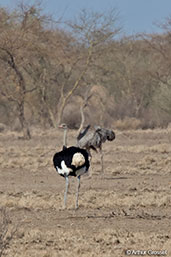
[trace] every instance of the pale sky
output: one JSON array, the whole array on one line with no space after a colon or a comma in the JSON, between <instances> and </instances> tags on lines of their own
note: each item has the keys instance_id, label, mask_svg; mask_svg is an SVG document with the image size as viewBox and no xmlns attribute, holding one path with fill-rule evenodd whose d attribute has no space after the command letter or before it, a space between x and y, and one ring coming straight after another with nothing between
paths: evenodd
<instances>
[{"instance_id":1,"label":"pale sky","mask_svg":"<svg viewBox=\"0 0 171 257\"><path fill-rule=\"evenodd\" d=\"M81 9L86 8L93 11L102 12L110 10L111 8L115 8L119 13L119 19L125 33L130 35L143 32L150 33L160 32L159 28L154 23L163 23L167 17L171 16L171 0L42 0L42 7L45 13L51 14L55 17L63 16L65 20L66 19L70 19L74 17L78 14ZM0 7L10 7L10 10L16 6L17 0L0 0ZM31 0L26 3L35 3L36 1Z\"/></svg>"}]
</instances>

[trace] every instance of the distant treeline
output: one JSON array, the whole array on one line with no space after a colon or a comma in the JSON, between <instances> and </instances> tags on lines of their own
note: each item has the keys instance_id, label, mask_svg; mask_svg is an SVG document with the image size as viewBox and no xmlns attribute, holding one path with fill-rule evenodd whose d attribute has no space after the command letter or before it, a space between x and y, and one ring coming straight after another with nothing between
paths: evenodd
<instances>
[{"instance_id":1,"label":"distant treeline","mask_svg":"<svg viewBox=\"0 0 171 257\"><path fill-rule=\"evenodd\" d=\"M26 5L22 2L12 11L0 7L0 122L7 125L12 129L22 129L26 138L31 138L29 127L33 125L47 128L57 126L59 122L66 121L71 128L78 128L81 121L80 108L84 109L85 117L85 123L96 124L110 127L114 126L118 129L167 127L171 120L171 17L166 17L165 23L160 25L163 30L163 34L143 34L130 37L122 37L122 29L119 25L119 19L116 8L107 13L98 13L82 10L74 21L67 22L60 18L56 22L49 16L44 15L40 5Z\"/></svg>"}]
</instances>

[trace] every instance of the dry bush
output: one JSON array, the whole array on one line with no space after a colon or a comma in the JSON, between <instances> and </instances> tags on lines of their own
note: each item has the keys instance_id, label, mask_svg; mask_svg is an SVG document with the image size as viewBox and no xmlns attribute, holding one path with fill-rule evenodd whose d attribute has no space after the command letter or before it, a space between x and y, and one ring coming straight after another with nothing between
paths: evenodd
<instances>
[{"instance_id":1,"label":"dry bush","mask_svg":"<svg viewBox=\"0 0 171 257\"><path fill-rule=\"evenodd\" d=\"M0 257L4 255L3 254L8 247L10 243L13 238L16 231L16 229L12 226L11 221L7 212L3 207L1 210L0 208Z\"/></svg>"},{"instance_id":2,"label":"dry bush","mask_svg":"<svg viewBox=\"0 0 171 257\"><path fill-rule=\"evenodd\" d=\"M101 85L95 85L91 88L90 93L92 96L89 102L89 108L87 108L87 116L89 123L90 124L94 125L98 125L102 126L109 127L111 126L111 122L114 106L113 96L111 96L105 87Z\"/></svg>"},{"instance_id":3,"label":"dry bush","mask_svg":"<svg viewBox=\"0 0 171 257\"><path fill-rule=\"evenodd\" d=\"M62 122L66 123L70 129L75 129L79 128L81 120L80 108L81 104L81 98L79 96L75 96L75 98L71 98L71 101L66 105L63 113L63 117Z\"/></svg>"},{"instance_id":4,"label":"dry bush","mask_svg":"<svg viewBox=\"0 0 171 257\"><path fill-rule=\"evenodd\" d=\"M141 121L139 119L126 117L127 118L121 119L123 120L118 120L114 122L114 127L119 130L129 130L134 129L132 130L140 129L141 127Z\"/></svg>"},{"instance_id":5,"label":"dry bush","mask_svg":"<svg viewBox=\"0 0 171 257\"><path fill-rule=\"evenodd\" d=\"M5 124L1 123L0 124L0 133L1 133L7 130L7 126Z\"/></svg>"},{"instance_id":6,"label":"dry bush","mask_svg":"<svg viewBox=\"0 0 171 257\"><path fill-rule=\"evenodd\" d=\"M107 89L100 85L95 85L90 88L89 94L91 97L88 102L87 106L84 110L85 120L84 125L90 124L92 125L110 126L111 122L111 114L109 113L113 112L108 110L113 110L113 103L107 91ZM67 123L68 127L74 129L78 129L80 125L81 121L81 116L80 107L82 106L83 102L83 97L81 97L77 95L77 96L72 97L71 100L66 106L64 110L63 117L63 122ZM83 95L86 92L82 92ZM110 101L107 100L110 98Z\"/></svg>"},{"instance_id":7,"label":"dry bush","mask_svg":"<svg viewBox=\"0 0 171 257\"><path fill-rule=\"evenodd\" d=\"M156 106L152 106L149 108L142 114L141 119L141 128L144 129L164 128L166 128L168 125L170 119L170 115L169 115L158 108L154 107Z\"/></svg>"}]
</instances>

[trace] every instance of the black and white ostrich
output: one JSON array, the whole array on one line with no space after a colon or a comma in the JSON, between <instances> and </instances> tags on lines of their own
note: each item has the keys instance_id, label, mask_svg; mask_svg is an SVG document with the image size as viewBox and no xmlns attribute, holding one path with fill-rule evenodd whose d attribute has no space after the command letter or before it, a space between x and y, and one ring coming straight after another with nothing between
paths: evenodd
<instances>
[{"instance_id":1,"label":"black and white ostrich","mask_svg":"<svg viewBox=\"0 0 171 257\"><path fill-rule=\"evenodd\" d=\"M115 134L113 130L102 128L99 126L94 126L94 128L90 128L90 125L87 126L87 127L80 132L79 133L77 137L77 146L82 148L86 149L89 154L90 158L91 157L91 153L90 151L91 149L97 152L98 152L97 149L99 149L101 160L101 167L102 173L104 173L103 154L102 148L102 144L108 140L109 141L113 141L115 138Z\"/></svg>"},{"instance_id":2,"label":"black and white ostrich","mask_svg":"<svg viewBox=\"0 0 171 257\"><path fill-rule=\"evenodd\" d=\"M80 181L81 175L85 174L88 170L90 165L89 160L89 156L86 150L75 146L67 147L66 140L67 126L65 127L63 123L63 125L59 127L63 127L65 132L64 133L64 141L63 150L59 152L56 153L53 158L53 163L55 168L59 174L65 178L65 183L64 204L64 208L66 208L67 195L68 191L69 181L69 176L72 176L77 177L78 182L77 187L76 198L76 202L75 206L77 210L78 206L78 201L80 185Z\"/></svg>"}]
</instances>

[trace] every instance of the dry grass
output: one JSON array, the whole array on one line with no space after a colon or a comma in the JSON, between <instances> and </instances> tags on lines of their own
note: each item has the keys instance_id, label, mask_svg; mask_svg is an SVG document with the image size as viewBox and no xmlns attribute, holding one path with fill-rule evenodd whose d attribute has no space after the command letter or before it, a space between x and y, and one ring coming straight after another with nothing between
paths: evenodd
<instances>
[{"instance_id":1,"label":"dry grass","mask_svg":"<svg viewBox=\"0 0 171 257\"><path fill-rule=\"evenodd\" d=\"M142 125L140 120L139 120L135 118L131 118L127 117L124 119L115 121L114 123L114 127L117 129L122 130L127 130L134 129L132 130L140 129Z\"/></svg>"},{"instance_id":2,"label":"dry grass","mask_svg":"<svg viewBox=\"0 0 171 257\"><path fill-rule=\"evenodd\" d=\"M0 134L0 197L1 207L5 208L13 226L18 228L4 251L4 256L26 257L91 256L105 257L110 256L125 256L125 249L162 250L167 250L170 257L171 251L171 229L170 225L171 215L171 201L170 197L171 181L171 150L169 138L171 130L125 131L116 131L116 141L105 143L104 148L105 176L100 176L100 156L94 153L90 170L91 177L86 176L82 178L79 204L80 208L75 212L74 208L76 181L72 177L70 181L70 192L68 196L68 209L63 211L64 180L56 172L52 164L53 153L61 149L62 141L62 132L54 130L41 131L32 128L33 139L29 141L18 140L19 133L11 133L7 131ZM69 144L75 144L75 131L69 131Z\"/></svg>"}]
</instances>

